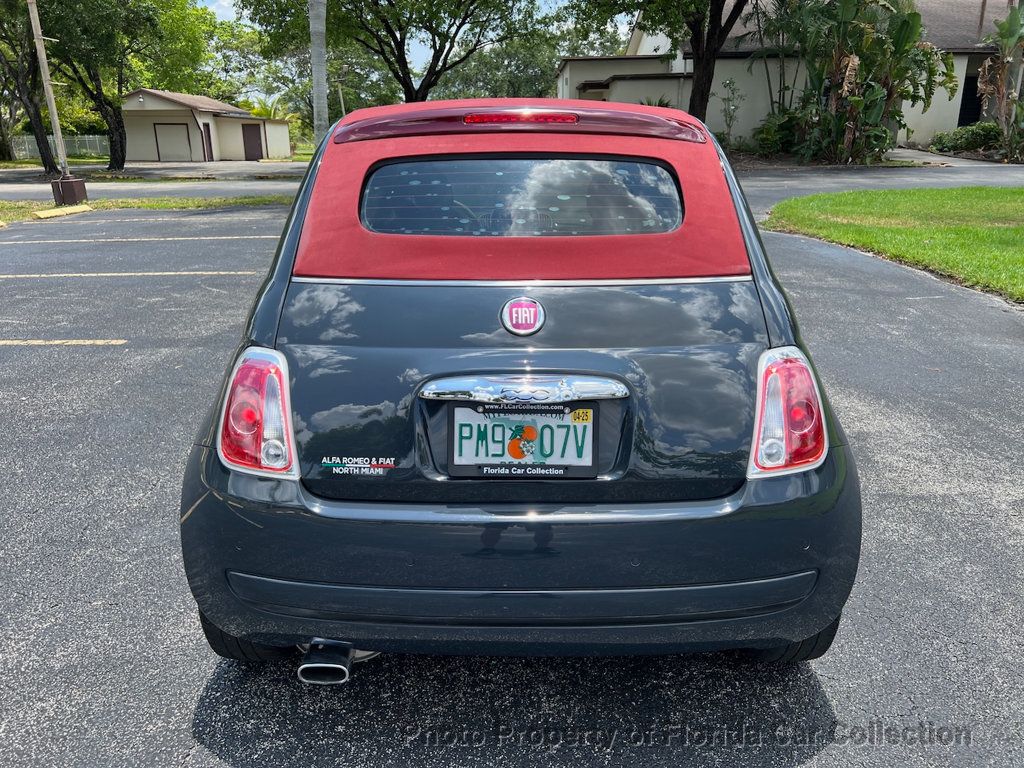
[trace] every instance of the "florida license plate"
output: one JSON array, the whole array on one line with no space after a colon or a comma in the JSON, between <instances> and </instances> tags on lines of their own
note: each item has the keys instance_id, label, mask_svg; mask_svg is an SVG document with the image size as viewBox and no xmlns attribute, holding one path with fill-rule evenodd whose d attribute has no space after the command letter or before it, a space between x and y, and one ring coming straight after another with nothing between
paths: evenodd
<instances>
[{"instance_id":1,"label":"florida license plate","mask_svg":"<svg viewBox=\"0 0 1024 768\"><path fill-rule=\"evenodd\" d=\"M450 407L449 432L449 474L458 477L470 477L529 480L567 478L591 478L597 476L595 451L597 422L597 406L593 403L538 405L503 404L455 404Z\"/></svg>"}]
</instances>

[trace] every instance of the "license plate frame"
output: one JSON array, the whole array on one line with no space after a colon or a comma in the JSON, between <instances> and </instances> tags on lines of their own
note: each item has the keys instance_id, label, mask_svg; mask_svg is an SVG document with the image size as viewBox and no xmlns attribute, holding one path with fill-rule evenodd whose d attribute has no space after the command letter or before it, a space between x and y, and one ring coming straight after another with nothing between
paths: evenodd
<instances>
[{"instance_id":1,"label":"license plate frame","mask_svg":"<svg viewBox=\"0 0 1024 768\"><path fill-rule=\"evenodd\" d=\"M599 407L596 402L586 401L553 404L483 403L467 401L455 401L448 404L447 424L448 428L447 462L449 476L457 478L471 478L487 480L526 481L576 479L595 479L598 475L599 431ZM499 418L541 416L563 414L571 427L574 414L578 411L590 410L590 420L587 424L590 430L591 462L587 465L574 465L508 460L488 463L456 464L455 455L458 438L456 430L457 410L466 408Z\"/></svg>"}]
</instances>

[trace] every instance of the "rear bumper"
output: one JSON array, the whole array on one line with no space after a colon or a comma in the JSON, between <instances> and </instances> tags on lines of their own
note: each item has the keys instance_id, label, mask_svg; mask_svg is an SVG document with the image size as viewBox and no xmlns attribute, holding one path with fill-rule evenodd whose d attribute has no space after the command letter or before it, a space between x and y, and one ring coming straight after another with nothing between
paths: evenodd
<instances>
[{"instance_id":1,"label":"rear bumper","mask_svg":"<svg viewBox=\"0 0 1024 768\"><path fill-rule=\"evenodd\" d=\"M224 470L213 451L197 446L190 457L183 490L181 531L186 573L199 607L212 622L233 635L270 644L303 643L316 636L343 640L365 649L407 652L506 654L666 653L729 647L766 647L808 638L838 617L854 583L860 547L860 500L855 470L847 447L834 445L823 467L800 475L749 482L731 497L705 502L529 508L522 505L492 508L328 502L308 494L299 483L249 477Z\"/></svg>"}]
</instances>

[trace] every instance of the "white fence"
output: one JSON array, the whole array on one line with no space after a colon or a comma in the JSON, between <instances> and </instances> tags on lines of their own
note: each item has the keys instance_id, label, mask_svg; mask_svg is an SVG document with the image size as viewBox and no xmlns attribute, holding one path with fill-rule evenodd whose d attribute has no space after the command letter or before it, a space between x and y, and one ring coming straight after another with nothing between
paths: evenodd
<instances>
[{"instance_id":1,"label":"white fence","mask_svg":"<svg viewBox=\"0 0 1024 768\"><path fill-rule=\"evenodd\" d=\"M64 136L65 145L69 156L106 156L110 153L107 136L91 135ZM15 159L30 159L39 157L39 152L33 135L21 135L11 136ZM52 135L48 137L51 148L56 158L56 150Z\"/></svg>"}]
</instances>

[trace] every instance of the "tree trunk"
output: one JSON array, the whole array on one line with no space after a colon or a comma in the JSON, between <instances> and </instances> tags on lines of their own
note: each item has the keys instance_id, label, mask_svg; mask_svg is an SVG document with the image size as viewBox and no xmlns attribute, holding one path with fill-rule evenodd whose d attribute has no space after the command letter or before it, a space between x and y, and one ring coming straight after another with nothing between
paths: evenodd
<instances>
[{"instance_id":1,"label":"tree trunk","mask_svg":"<svg viewBox=\"0 0 1024 768\"><path fill-rule=\"evenodd\" d=\"M122 110L122 101L120 97L111 98L105 94L100 70L93 64L80 68L65 62L66 67L62 71L77 81L84 95L88 97L107 127L107 134L109 146L109 159L107 170L120 172L124 169L126 158L126 134Z\"/></svg>"},{"instance_id":2,"label":"tree trunk","mask_svg":"<svg viewBox=\"0 0 1024 768\"><path fill-rule=\"evenodd\" d=\"M0 161L10 161L15 159L10 137L10 130L8 126L7 120L5 115L0 114Z\"/></svg>"},{"instance_id":3,"label":"tree trunk","mask_svg":"<svg viewBox=\"0 0 1024 768\"><path fill-rule=\"evenodd\" d=\"M121 105L104 100L102 104L97 104L97 108L107 126L107 133L109 148L109 162L106 170L115 171L124 171L126 160L126 133Z\"/></svg>"},{"instance_id":4,"label":"tree trunk","mask_svg":"<svg viewBox=\"0 0 1024 768\"><path fill-rule=\"evenodd\" d=\"M22 106L38 148L40 160L46 174L50 175L59 173L47 136L47 130L43 121L38 98L38 69L34 67L35 61L34 57L17 61L5 60L3 63L13 90L13 95Z\"/></svg>"},{"instance_id":5,"label":"tree trunk","mask_svg":"<svg viewBox=\"0 0 1024 768\"><path fill-rule=\"evenodd\" d=\"M735 0L727 15L725 0L710 0L707 14L699 12L692 15L685 22L690 34L690 42L693 54L694 66L691 95L688 109L691 115L701 120L706 120L708 104L713 87L716 61L717 56L747 4L748 0Z\"/></svg>"},{"instance_id":6,"label":"tree trunk","mask_svg":"<svg viewBox=\"0 0 1024 768\"><path fill-rule=\"evenodd\" d=\"M327 132L329 127L326 58L326 0L308 0L310 36L310 52L312 81L313 127L315 141L319 141Z\"/></svg>"},{"instance_id":7,"label":"tree trunk","mask_svg":"<svg viewBox=\"0 0 1024 768\"><path fill-rule=\"evenodd\" d=\"M707 120L707 110L714 83L715 65L716 65L715 56L703 56L698 60L695 56L693 76L691 82L691 91L688 110L691 115L703 121Z\"/></svg>"},{"instance_id":8,"label":"tree trunk","mask_svg":"<svg viewBox=\"0 0 1024 768\"><path fill-rule=\"evenodd\" d=\"M35 93L29 92L20 94L22 104L38 149L41 163L47 175L56 175L60 172L48 139L48 132L43 120L41 110Z\"/></svg>"}]
</instances>

